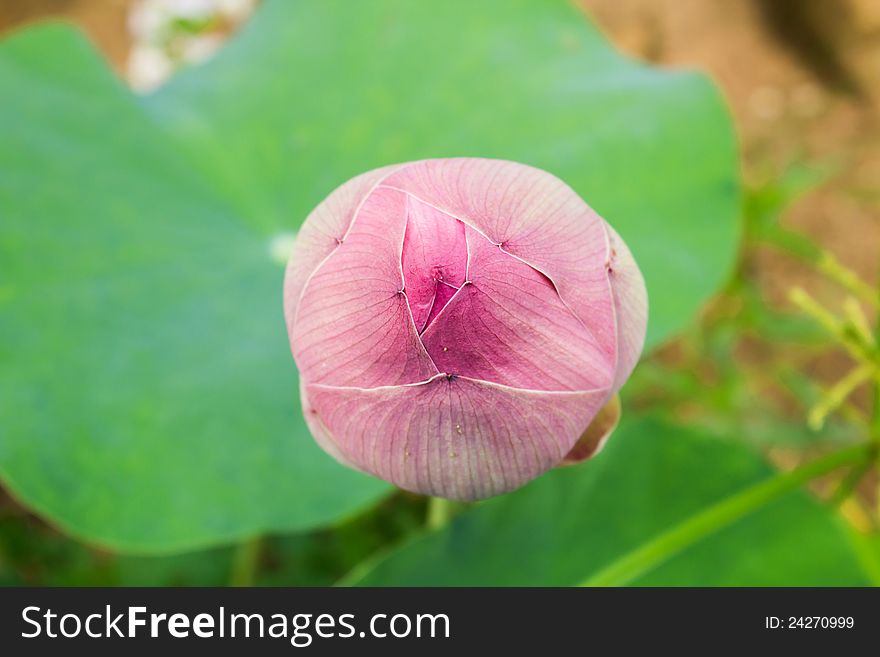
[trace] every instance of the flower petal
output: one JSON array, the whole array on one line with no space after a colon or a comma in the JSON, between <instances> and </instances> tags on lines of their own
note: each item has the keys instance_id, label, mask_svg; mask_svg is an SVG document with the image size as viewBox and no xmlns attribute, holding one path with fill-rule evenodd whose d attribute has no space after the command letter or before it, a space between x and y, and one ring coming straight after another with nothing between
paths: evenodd
<instances>
[{"instance_id":1,"label":"flower petal","mask_svg":"<svg viewBox=\"0 0 880 657\"><path fill-rule=\"evenodd\" d=\"M426 349L441 372L480 379L514 387L538 390L586 390L610 387L613 379L614 358L603 352L583 323L565 306L549 279L532 267L504 252L468 226L466 234L469 254L468 283L456 294L421 337Z\"/></svg>"},{"instance_id":2,"label":"flower petal","mask_svg":"<svg viewBox=\"0 0 880 657\"><path fill-rule=\"evenodd\" d=\"M353 178L336 189L319 205L310 213L299 232L286 269L284 287L284 307L288 330L292 328L294 318L304 288L308 279L323 261L333 252L351 224L356 210L369 192L381 179L397 167L391 166L370 171Z\"/></svg>"},{"instance_id":3,"label":"flower petal","mask_svg":"<svg viewBox=\"0 0 880 657\"><path fill-rule=\"evenodd\" d=\"M608 391L540 392L521 390L461 377L437 376L422 384L368 389L312 385L307 386L310 402L347 461L362 470L410 491L456 499L475 500L513 490L553 467L565 457L608 396Z\"/></svg>"},{"instance_id":4,"label":"flower petal","mask_svg":"<svg viewBox=\"0 0 880 657\"><path fill-rule=\"evenodd\" d=\"M307 387L304 381L300 378L300 393L302 410L307 425L311 433L315 440L322 449L342 464L352 468L357 469L342 453L337 446L335 440L332 435L324 424L317 411L312 404L308 395Z\"/></svg>"},{"instance_id":5,"label":"flower petal","mask_svg":"<svg viewBox=\"0 0 880 657\"><path fill-rule=\"evenodd\" d=\"M553 282L563 300L587 327L610 359L614 357L616 336L608 318L613 311L613 302L606 269L609 247L604 221L567 185L549 173L519 163L477 158L453 158L414 162L388 174L380 185L401 189L429 204L463 220L505 251L518 257L548 276Z\"/></svg>"},{"instance_id":6,"label":"flower petal","mask_svg":"<svg viewBox=\"0 0 880 657\"><path fill-rule=\"evenodd\" d=\"M404 283L400 263L406 220L407 196L397 191L378 188L365 199L345 238L313 273L305 288L295 317L291 338L294 357L304 380L314 383L368 387L412 383L425 380L438 372L418 338L403 288Z\"/></svg>"},{"instance_id":7,"label":"flower petal","mask_svg":"<svg viewBox=\"0 0 880 657\"><path fill-rule=\"evenodd\" d=\"M406 293L417 329L421 332L463 283L466 275L468 256L463 223L436 209L408 196L407 221L402 257Z\"/></svg>"},{"instance_id":8,"label":"flower petal","mask_svg":"<svg viewBox=\"0 0 880 657\"><path fill-rule=\"evenodd\" d=\"M607 228L611 245L609 274L614 299L615 317L615 326L617 333L617 363L613 391L619 390L633 371L640 357L645 341L648 317L648 298L644 279L629 249L610 224Z\"/></svg>"}]
</instances>

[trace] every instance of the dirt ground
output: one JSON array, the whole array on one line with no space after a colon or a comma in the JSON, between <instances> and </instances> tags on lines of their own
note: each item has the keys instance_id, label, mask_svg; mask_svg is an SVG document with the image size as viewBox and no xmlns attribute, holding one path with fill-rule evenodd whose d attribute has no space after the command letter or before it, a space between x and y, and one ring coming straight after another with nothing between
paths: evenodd
<instances>
[{"instance_id":1,"label":"dirt ground","mask_svg":"<svg viewBox=\"0 0 880 657\"><path fill-rule=\"evenodd\" d=\"M784 223L809 235L868 281L876 282L880 257L880 56L880 2L872 0L581 0L580 4L600 23L620 49L638 58L664 66L698 68L709 72L720 86L733 112L741 144L745 184L757 186L782 173L791 163L802 162L831 167L835 172L828 182L799 201L785 217ZM794 282L810 287L820 298L836 294L801 264L770 251L751 254L746 264L759 279L770 303L783 306L789 288Z\"/></svg>"},{"instance_id":2,"label":"dirt ground","mask_svg":"<svg viewBox=\"0 0 880 657\"><path fill-rule=\"evenodd\" d=\"M91 37L119 71L123 70L132 43L128 28L128 14L133 0L3 0L0 4L0 33L37 21L49 19L58 19L71 21L81 26Z\"/></svg>"}]
</instances>

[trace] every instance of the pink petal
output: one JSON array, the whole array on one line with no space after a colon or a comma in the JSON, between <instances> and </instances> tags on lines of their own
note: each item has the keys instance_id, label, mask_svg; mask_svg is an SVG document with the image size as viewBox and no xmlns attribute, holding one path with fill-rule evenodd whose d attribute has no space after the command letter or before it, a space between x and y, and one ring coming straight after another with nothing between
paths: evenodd
<instances>
[{"instance_id":1,"label":"pink petal","mask_svg":"<svg viewBox=\"0 0 880 657\"><path fill-rule=\"evenodd\" d=\"M469 258L468 275L470 282L460 290L421 337L425 347L440 372L489 381L513 387L537 390L585 390L609 388L613 379L614 360L603 352L583 323L564 305L551 282L532 267L504 252L468 226L467 237Z\"/></svg>"},{"instance_id":2,"label":"pink petal","mask_svg":"<svg viewBox=\"0 0 880 657\"><path fill-rule=\"evenodd\" d=\"M304 288L309 278L324 259L332 253L349 228L357 208L372 188L385 176L396 168L392 166L378 169L362 174L341 185L310 213L299 232L286 270L284 288L284 307L288 330L292 329L294 317Z\"/></svg>"},{"instance_id":3,"label":"pink petal","mask_svg":"<svg viewBox=\"0 0 880 657\"><path fill-rule=\"evenodd\" d=\"M404 284L400 261L406 223L407 196L397 191L378 188L365 200L344 239L313 273L305 288L295 318L291 340L295 359L306 382L369 387L412 383L425 380L438 372L418 338L403 288Z\"/></svg>"},{"instance_id":4,"label":"pink petal","mask_svg":"<svg viewBox=\"0 0 880 657\"><path fill-rule=\"evenodd\" d=\"M420 333L463 283L465 279L468 257L463 223L408 196L407 224L402 256L402 263L406 290L416 327Z\"/></svg>"},{"instance_id":5,"label":"pink petal","mask_svg":"<svg viewBox=\"0 0 880 657\"><path fill-rule=\"evenodd\" d=\"M613 311L613 302L605 267L610 252L604 221L567 185L548 173L518 163L476 158L454 158L414 162L389 173L380 185L402 189L423 201L447 212L483 233L487 238L548 276L554 283L562 299L589 330L609 358L614 357L616 337L611 323L606 321Z\"/></svg>"},{"instance_id":6,"label":"pink petal","mask_svg":"<svg viewBox=\"0 0 880 657\"><path fill-rule=\"evenodd\" d=\"M300 378L300 393L302 410L307 425L312 435L320 447L338 461L346 466L357 469L342 453L337 446L335 440L327 428L318 412L312 404L308 394L307 386L302 378Z\"/></svg>"},{"instance_id":7,"label":"pink petal","mask_svg":"<svg viewBox=\"0 0 880 657\"><path fill-rule=\"evenodd\" d=\"M517 488L558 463L590 457L602 446L616 417L607 410L595 415L635 366L645 338L647 303L644 281L622 239L566 185L545 172L512 162L472 159L420 161L370 172L341 187L312 213L300 233L285 284L285 311L294 356L301 371L303 410L318 444L341 462L417 492L461 499L478 499Z\"/></svg>"},{"instance_id":8,"label":"pink petal","mask_svg":"<svg viewBox=\"0 0 880 657\"><path fill-rule=\"evenodd\" d=\"M644 345L647 327L648 313L648 299L644 279L629 249L613 228L607 226L611 247L609 265L609 276L614 297L615 319L615 326L617 334L617 365L613 389L615 393L624 384L637 364Z\"/></svg>"},{"instance_id":9,"label":"pink petal","mask_svg":"<svg viewBox=\"0 0 880 657\"><path fill-rule=\"evenodd\" d=\"M465 378L440 375L422 384L368 389L308 385L309 398L344 457L358 468L408 490L455 499L468 500L479 499L515 489L562 461L607 397L607 391L539 392L520 390Z\"/></svg>"}]
</instances>

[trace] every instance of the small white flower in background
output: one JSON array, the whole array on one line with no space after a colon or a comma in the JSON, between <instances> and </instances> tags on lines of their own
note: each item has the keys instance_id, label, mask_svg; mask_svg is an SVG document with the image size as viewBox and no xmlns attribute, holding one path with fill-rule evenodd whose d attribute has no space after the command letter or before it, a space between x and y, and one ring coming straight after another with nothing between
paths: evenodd
<instances>
[{"instance_id":1,"label":"small white flower in background","mask_svg":"<svg viewBox=\"0 0 880 657\"><path fill-rule=\"evenodd\" d=\"M204 61L216 52L232 30L249 17L257 4L257 0L140 0L133 4L129 15L128 26L133 38L133 44L127 67L127 77L133 89L140 92L148 92L159 86L181 66Z\"/></svg>"},{"instance_id":2,"label":"small white flower in background","mask_svg":"<svg viewBox=\"0 0 880 657\"><path fill-rule=\"evenodd\" d=\"M178 16L184 18L198 19L209 17L217 12L219 3L215 0L157 0L167 6L174 13Z\"/></svg>"},{"instance_id":3,"label":"small white flower in background","mask_svg":"<svg viewBox=\"0 0 880 657\"><path fill-rule=\"evenodd\" d=\"M236 22L240 22L250 16L254 9L256 4L256 0L216 0L216 4L220 12L224 14L230 20Z\"/></svg>"},{"instance_id":4,"label":"small white flower in background","mask_svg":"<svg viewBox=\"0 0 880 657\"><path fill-rule=\"evenodd\" d=\"M186 41L181 48L181 54L183 59L190 63L199 63L206 60L212 55L221 47L225 40L223 36L212 34L200 36L196 36Z\"/></svg>"},{"instance_id":5,"label":"small white flower in background","mask_svg":"<svg viewBox=\"0 0 880 657\"><path fill-rule=\"evenodd\" d=\"M148 92L162 84L174 71L175 67L168 55L161 49L152 45L143 45L133 48L130 54L127 67L127 77L133 89L140 92Z\"/></svg>"},{"instance_id":6,"label":"small white flower in background","mask_svg":"<svg viewBox=\"0 0 880 657\"><path fill-rule=\"evenodd\" d=\"M128 18L128 26L136 46L143 45L147 42L152 43L159 41L158 36L162 30L170 21L169 14L164 6L154 1L143 0L132 5Z\"/></svg>"}]
</instances>

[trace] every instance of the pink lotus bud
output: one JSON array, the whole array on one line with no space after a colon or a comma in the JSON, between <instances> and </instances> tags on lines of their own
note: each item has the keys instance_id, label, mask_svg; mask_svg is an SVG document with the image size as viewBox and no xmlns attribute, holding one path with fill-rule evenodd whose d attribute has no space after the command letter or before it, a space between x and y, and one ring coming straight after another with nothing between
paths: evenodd
<instances>
[{"instance_id":1,"label":"pink lotus bud","mask_svg":"<svg viewBox=\"0 0 880 657\"><path fill-rule=\"evenodd\" d=\"M586 431L592 421L629 376L639 357L646 331L647 301L643 278L627 247L613 229L560 180L543 171L512 162L461 158L422 161L383 168L360 175L338 188L310 214L299 233L285 280L285 313L293 355L301 373L301 394L307 422L318 443L339 461L411 491L461 500L479 499L516 489L554 466L595 454L613 424L605 412L600 430Z\"/></svg>"}]
</instances>

